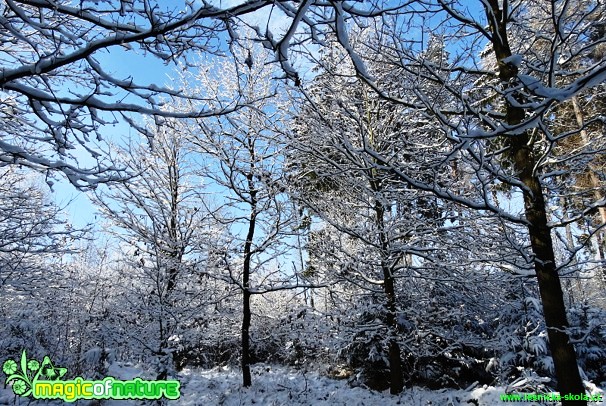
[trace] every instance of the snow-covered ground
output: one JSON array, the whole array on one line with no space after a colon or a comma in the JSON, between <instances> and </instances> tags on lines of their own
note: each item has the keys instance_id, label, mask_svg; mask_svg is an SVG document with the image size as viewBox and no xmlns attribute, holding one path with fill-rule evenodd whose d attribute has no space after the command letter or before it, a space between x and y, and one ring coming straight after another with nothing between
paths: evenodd
<instances>
[{"instance_id":1,"label":"snow-covered ground","mask_svg":"<svg viewBox=\"0 0 606 406\"><path fill-rule=\"evenodd\" d=\"M393 396L387 392L376 392L360 387L352 387L344 380L335 380L317 373L268 365L254 365L253 370L253 385L249 388L241 388L241 377L238 369L220 368L210 370L186 369L180 372L178 377L181 382L181 399L167 402L167 405L200 406L210 406L219 405L232 406L251 405L260 406L288 405L339 406L376 405L380 406L397 405L437 405L441 406L456 405L484 405L488 406L513 404L537 405L542 403L508 403L501 401L500 396L506 389L502 387L485 387L479 386L465 390L455 390L451 389L434 391L421 388L406 388L400 396ZM26 405L61 404L61 402L36 402L23 398L16 398L9 387L3 389L0 385L0 405ZM137 368L130 366L114 366L109 371L110 375L123 380L139 377L150 379ZM113 400L104 402L105 406L128 406L141 405L143 402ZM591 392L604 394L605 390L593 387ZM89 401L82 401L71 404L82 406L89 405ZM606 405L604 401L600 403L589 403Z\"/></svg>"}]
</instances>

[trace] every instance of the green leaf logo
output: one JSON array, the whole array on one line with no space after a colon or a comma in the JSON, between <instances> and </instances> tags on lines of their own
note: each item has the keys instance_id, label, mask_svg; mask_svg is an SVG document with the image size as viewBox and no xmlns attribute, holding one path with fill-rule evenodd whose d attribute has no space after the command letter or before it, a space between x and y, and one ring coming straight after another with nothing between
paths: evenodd
<instances>
[{"instance_id":1,"label":"green leaf logo","mask_svg":"<svg viewBox=\"0 0 606 406\"><path fill-rule=\"evenodd\" d=\"M67 372L67 368L56 367L51 361L49 357L45 356L42 363L34 359L28 360L26 351L23 349L19 362L10 359L5 361L2 365L2 370L7 377L5 383L10 384L14 393L17 395L25 397L30 395L35 382L39 380L49 380L53 381L60 380Z\"/></svg>"},{"instance_id":2,"label":"green leaf logo","mask_svg":"<svg viewBox=\"0 0 606 406\"><path fill-rule=\"evenodd\" d=\"M13 360L8 359L4 362L2 370L7 376L10 375L14 374L17 370L17 363Z\"/></svg>"},{"instance_id":3,"label":"green leaf logo","mask_svg":"<svg viewBox=\"0 0 606 406\"><path fill-rule=\"evenodd\" d=\"M30 371L34 372L38 370L40 366L39 362L36 360L30 360L27 365L27 367Z\"/></svg>"},{"instance_id":4,"label":"green leaf logo","mask_svg":"<svg viewBox=\"0 0 606 406\"><path fill-rule=\"evenodd\" d=\"M40 367L39 366L38 372L35 377L35 380L48 380L53 381L61 379L67 372L67 368L58 367L54 366L49 357L45 356Z\"/></svg>"},{"instance_id":5,"label":"green leaf logo","mask_svg":"<svg viewBox=\"0 0 606 406\"><path fill-rule=\"evenodd\" d=\"M3 364L2 370L7 376L5 383L10 383L13 391L16 395L27 396L31 393L33 378L33 374L31 369L28 370L27 354L25 350L22 351L19 365L15 360L6 360ZM33 362L31 366L36 366ZM21 371L19 372L19 366L21 367Z\"/></svg>"},{"instance_id":6,"label":"green leaf logo","mask_svg":"<svg viewBox=\"0 0 606 406\"><path fill-rule=\"evenodd\" d=\"M28 384L24 381L20 379L15 379L12 385L13 392L18 395L24 396L25 391L26 392L28 388Z\"/></svg>"}]
</instances>

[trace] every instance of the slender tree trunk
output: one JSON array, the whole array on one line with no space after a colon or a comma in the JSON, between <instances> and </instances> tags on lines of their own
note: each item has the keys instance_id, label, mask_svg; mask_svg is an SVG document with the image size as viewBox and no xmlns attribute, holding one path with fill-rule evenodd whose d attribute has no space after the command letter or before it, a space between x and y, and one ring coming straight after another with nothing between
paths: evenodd
<instances>
[{"instance_id":1,"label":"slender tree trunk","mask_svg":"<svg viewBox=\"0 0 606 406\"><path fill-rule=\"evenodd\" d=\"M575 298L575 292L582 292L582 288L578 279L575 279L576 285L576 290L572 285L573 283L571 279L567 279L566 282L566 288L565 290L568 295L569 299L569 306L573 306L578 298ZM566 240L569 247L574 247L574 241L572 231L571 224L567 224L565 227L566 236ZM577 264L576 258L572 258L571 264L576 268ZM562 207L566 206L565 198L562 198L560 203Z\"/></svg>"},{"instance_id":2,"label":"slender tree trunk","mask_svg":"<svg viewBox=\"0 0 606 406\"><path fill-rule=\"evenodd\" d=\"M159 321L160 342L158 350L155 355L159 357L160 363L160 369L156 377L157 380L166 380L168 375L167 365L164 358L166 354L165 350L167 349L167 345L166 338L164 330L164 324L163 319L161 314Z\"/></svg>"},{"instance_id":3,"label":"slender tree trunk","mask_svg":"<svg viewBox=\"0 0 606 406\"><path fill-rule=\"evenodd\" d=\"M166 290L166 297L169 298L176 285L179 268L181 262L183 248L175 245L179 240L179 223L178 219L179 213L179 171L177 161L176 151L173 151L169 167L169 186L171 194L170 209L170 218L168 226L168 231L170 238L170 245L167 252L170 262L168 272L168 278Z\"/></svg>"},{"instance_id":4,"label":"slender tree trunk","mask_svg":"<svg viewBox=\"0 0 606 406\"><path fill-rule=\"evenodd\" d=\"M249 220L249 227L245 244L244 249L243 280L242 279L243 295L243 315L241 333L241 347L242 354L241 359L241 363L243 378L243 387L250 387L252 383L250 368L250 340L249 331L251 323L251 316L250 299L251 295L250 288L250 274L251 256L252 240L254 236L256 217L256 208L253 208Z\"/></svg>"},{"instance_id":5,"label":"slender tree trunk","mask_svg":"<svg viewBox=\"0 0 606 406\"><path fill-rule=\"evenodd\" d=\"M525 210L532 250L535 257L534 262L549 340L549 345L553 359L559 392L563 395L570 393L579 395L585 393L578 367L576 353L567 333L568 324L562 288L556 266L553 243L548 225L544 194L540 180L535 171L536 160L533 154L528 132L517 135L506 135L508 140L514 167L520 180L525 186L523 191ZM518 68L512 64L501 62L512 55L507 36L508 10L500 11L498 0L489 0L490 8L486 9L492 35L492 44L499 67L499 77L505 85L517 77ZM525 116L524 110L506 101L506 122L513 126L523 121ZM562 405L586 405L587 401L562 401Z\"/></svg>"},{"instance_id":6,"label":"slender tree trunk","mask_svg":"<svg viewBox=\"0 0 606 406\"><path fill-rule=\"evenodd\" d=\"M172 294L175 288L182 258L183 252L183 248L175 244L180 243L179 234L179 196L180 178L178 162L178 151L175 145L171 145L167 150L166 160L168 164L167 168L169 177L169 189L171 197L169 209L170 217L167 225L167 231L170 238L168 247L161 253L166 256L169 262L168 267L166 285L163 294L160 294L161 290L158 286L158 291L164 307L172 308L175 304ZM167 322L160 320L160 332L161 338L160 343L159 356L162 357L161 370L157 377L158 380L166 380L168 376L168 370L169 366L164 358L169 350L168 337L169 339L171 325ZM156 404L161 405L164 401L157 401Z\"/></svg>"},{"instance_id":7,"label":"slender tree trunk","mask_svg":"<svg viewBox=\"0 0 606 406\"><path fill-rule=\"evenodd\" d=\"M581 138L584 143L588 144L590 140L587 131L584 127L584 119L582 111L578 103L577 97L576 96L572 98L572 104L578 126L579 124ZM600 200L605 197L601 186L601 182L596 172L596 168L590 164L588 170L590 179L594 192L594 196L596 200ZM601 206L598 210L602 224L606 224L606 208Z\"/></svg>"},{"instance_id":8,"label":"slender tree trunk","mask_svg":"<svg viewBox=\"0 0 606 406\"><path fill-rule=\"evenodd\" d=\"M241 338L242 354L241 361L243 384L244 387L248 387L252 385L252 381L250 367L250 341L249 332L251 321L250 298L250 292L245 288L243 292L243 318L242 323Z\"/></svg>"},{"instance_id":9,"label":"slender tree trunk","mask_svg":"<svg viewBox=\"0 0 606 406\"><path fill-rule=\"evenodd\" d=\"M390 394L400 394L403 389L403 375L401 361L401 354L398 337L397 312L395 286L393 274L388 262L389 248L389 242L384 230L384 208L381 202L376 201L375 206L376 222L379 229L379 238L381 249L381 266L383 274L383 285L386 297L386 302L387 318L386 323L388 327L388 354L390 366Z\"/></svg>"},{"instance_id":10,"label":"slender tree trunk","mask_svg":"<svg viewBox=\"0 0 606 406\"><path fill-rule=\"evenodd\" d=\"M403 375L401 361L401 352L398 340L398 331L396 313L396 309L394 285L393 277L391 274L391 270L384 268L384 286L387 299L387 322L389 329L389 340L388 344L390 368L390 394L398 394L402 392L403 388Z\"/></svg>"},{"instance_id":11,"label":"slender tree trunk","mask_svg":"<svg viewBox=\"0 0 606 406\"><path fill-rule=\"evenodd\" d=\"M572 103L577 123L580 129L580 133L582 140L585 144L589 144L589 136L586 129L584 127L584 115L578 103L577 97L576 96L572 98ZM601 186L601 182L596 172L595 166L589 163L588 172L590 181L593 188L594 198L599 201L605 197ZM605 234L603 229L595 234L595 240L597 247L598 260L602 261L606 260L605 253L605 247L606 243L604 238ZM606 224L606 208L601 206L598 210L600 216L601 224ZM602 269L603 277L606 276L606 265L602 265Z\"/></svg>"},{"instance_id":12,"label":"slender tree trunk","mask_svg":"<svg viewBox=\"0 0 606 406\"><path fill-rule=\"evenodd\" d=\"M252 381L250 367L250 337L249 333L251 322L251 315L250 300L251 296L250 285L252 246L256 226L257 210L257 189L255 188L253 171L254 167L254 146L250 138L248 148L251 155L251 166L250 170L246 175L250 197L249 206L250 204L250 214L247 234L244 249L243 277L242 281L243 297L243 315L241 333L241 347L242 352L241 363L243 378L243 386L248 387L252 385Z\"/></svg>"},{"instance_id":13,"label":"slender tree trunk","mask_svg":"<svg viewBox=\"0 0 606 406\"><path fill-rule=\"evenodd\" d=\"M386 322L388 330L388 354L390 373L390 394L400 394L403 389L403 375L401 359L401 352L398 340L397 307L396 299L395 284L392 269L389 264L390 256L390 242L385 230L385 208L384 203L375 197L374 205L375 217L375 221L378 231L378 235L381 254L381 268L383 275L383 286L386 298L385 306L387 313ZM384 187L377 168L371 168L367 173L370 185L370 189L374 192L375 196L380 195ZM370 110L367 110L368 128L368 141L371 145L375 143L371 114Z\"/></svg>"}]
</instances>

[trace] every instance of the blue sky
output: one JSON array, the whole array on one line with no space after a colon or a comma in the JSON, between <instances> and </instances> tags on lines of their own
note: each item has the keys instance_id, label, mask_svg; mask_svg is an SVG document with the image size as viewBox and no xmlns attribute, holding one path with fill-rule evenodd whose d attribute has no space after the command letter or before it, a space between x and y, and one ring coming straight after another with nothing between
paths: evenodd
<instances>
[{"instance_id":1,"label":"blue sky","mask_svg":"<svg viewBox=\"0 0 606 406\"><path fill-rule=\"evenodd\" d=\"M173 63L167 64L150 55L144 55L141 51L134 49L127 49L117 46L109 49L96 52L94 56L103 68L109 73L120 79L132 78L137 83L141 85L151 84L159 86L174 86L174 80L177 66ZM89 224L98 224L100 217L95 216L97 210L87 197L86 193L78 190L60 175L51 179L54 183L51 194L57 204L65 208L72 224L78 227L83 227ZM140 140L140 135L126 123L122 121L114 125L107 125L101 131L105 140L122 145L129 139ZM278 32L285 27L289 19L282 13L274 9L272 13L272 19L270 29ZM268 10L263 10L246 16L246 22L257 25L266 26L263 22L267 20ZM76 151L72 153L77 157L78 163L81 167L93 166L96 162L87 154L82 151ZM220 5L224 7L238 4L243 2L227 1L221 0ZM99 151L108 152L108 146L99 146ZM137 121L141 122L144 118L140 115ZM125 102L136 102L126 98Z\"/></svg>"},{"instance_id":2,"label":"blue sky","mask_svg":"<svg viewBox=\"0 0 606 406\"><path fill-rule=\"evenodd\" d=\"M95 57L100 63L104 69L122 79L133 77L138 84L145 84L166 85L170 83L169 74L173 71L174 66L167 66L157 59L132 52L125 52L114 46L109 52L105 50L96 53ZM86 193L78 190L60 175L55 178L52 193L53 198L58 205L65 208L73 225L83 227L89 224L99 222L95 217L96 209L87 197ZM139 138L139 134L123 120L114 125L107 125L101 131L105 140L123 145L126 140ZM80 151L75 151L78 163L82 167L93 166L96 162L87 153ZM101 144L98 149L104 153L109 150L109 146Z\"/></svg>"},{"instance_id":3,"label":"blue sky","mask_svg":"<svg viewBox=\"0 0 606 406\"><path fill-rule=\"evenodd\" d=\"M109 50L101 50L94 55L104 69L121 79L133 78L138 84L171 85L175 76L175 64L166 64L152 56L146 56L135 50L127 50L121 47L114 47ZM89 223L96 223L95 215L95 208L89 201L86 194L77 190L65 180L59 177L55 183L53 195L56 200L62 207L71 202L67 207L72 223L77 226L83 226ZM138 133L123 122L112 126L106 126L102 132L106 139L119 144L132 137L139 137ZM271 11L271 22L268 28L276 34L282 32L288 25L290 19L274 7ZM245 16L245 22L255 25L265 28L270 9L265 9ZM242 1L228 0L214 0L217 4L223 7L227 7L242 3ZM79 164L83 166L91 165L95 162L83 154L78 154ZM307 70L311 66L304 66L302 70ZM466 0L463 5L470 4ZM473 9L478 12L479 7Z\"/></svg>"}]
</instances>

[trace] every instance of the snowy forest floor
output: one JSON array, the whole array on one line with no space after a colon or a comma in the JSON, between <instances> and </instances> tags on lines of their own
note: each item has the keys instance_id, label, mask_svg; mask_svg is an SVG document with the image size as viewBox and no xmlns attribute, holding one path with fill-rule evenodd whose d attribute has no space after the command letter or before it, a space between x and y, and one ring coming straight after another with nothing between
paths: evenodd
<instances>
[{"instance_id":1,"label":"snowy forest floor","mask_svg":"<svg viewBox=\"0 0 606 406\"><path fill-rule=\"evenodd\" d=\"M501 401L500 395L506 393L507 387L497 387L479 386L464 390L449 389L431 390L417 387L405 389L401 395L391 396L388 391L378 392L359 387L351 387L346 380L336 380L315 372L262 364L258 364L253 367L253 385L249 388L241 388L241 376L238 369L225 367L208 370L196 369L185 369L178 374L181 385L181 396L179 400L167 401L165 405L202 406L223 405L227 406L254 405L270 406L279 405L311 405L315 406L342 405L352 406L363 405L411 405L484 405L488 406L513 404L536 405L556 405L556 403L508 402ZM10 387L0 386L0 405L49 405L68 404L59 401L45 402L15 397ZM112 377L125 380L139 377L150 379L137 367L113 365L109 372ZM114 400L102 402L103 406L131 406L153 403L136 401ZM589 384L592 394L605 394L605 390ZM89 401L78 401L70 404L84 406L96 404ZM594 402L589 405L606 405L606 400L598 403Z\"/></svg>"}]
</instances>

